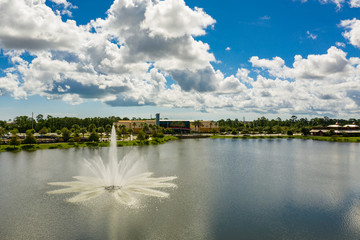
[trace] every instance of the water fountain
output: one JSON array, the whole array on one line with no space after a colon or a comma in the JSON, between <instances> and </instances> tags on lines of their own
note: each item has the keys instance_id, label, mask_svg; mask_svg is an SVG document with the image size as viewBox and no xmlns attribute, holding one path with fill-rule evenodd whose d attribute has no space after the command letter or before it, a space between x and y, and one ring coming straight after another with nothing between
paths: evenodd
<instances>
[{"instance_id":1,"label":"water fountain","mask_svg":"<svg viewBox=\"0 0 360 240\"><path fill-rule=\"evenodd\" d=\"M159 188L173 188L177 186L173 183L169 182L177 178L173 176L169 177L160 177L158 178L150 177L154 174L150 172L138 172L140 161L136 161L127 155L119 162L117 156L116 133L114 125L112 129L109 153L109 162L106 164L100 156L96 156L92 161L85 160L85 164L91 171L94 175L93 177L85 176L78 176L72 177L79 181L63 182L55 182L49 183L50 185L67 187L65 188L47 192L50 194L75 193L79 193L66 201L71 202L82 202L99 196L107 192L112 194L117 201L128 206L133 206L137 203L138 195L144 195L156 197L165 198L170 195L167 193L156 189Z\"/></svg>"}]
</instances>

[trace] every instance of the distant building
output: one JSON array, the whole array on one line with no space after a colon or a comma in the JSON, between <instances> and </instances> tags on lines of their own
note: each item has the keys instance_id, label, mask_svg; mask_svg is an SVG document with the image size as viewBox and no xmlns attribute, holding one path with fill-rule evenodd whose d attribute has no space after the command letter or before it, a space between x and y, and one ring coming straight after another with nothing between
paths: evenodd
<instances>
[{"instance_id":1,"label":"distant building","mask_svg":"<svg viewBox=\"0 0 360 240\"><path fill-rule=\"evenodd\" d=\"M119 120L115 125L119 126L124 126L125 128L132 129L134 133L138 133L146 123L151 131L152 126L158 126L166 129L170 129L177 133L186 133L195 132L208 133L213 131L214 128L217 132L219 130L216 122L212 121L200 121L200 127L196 126L195 121L193 120L160 120L160 114L156 114L156 119L146 120Z\"/></svg>"},{"instance_id":2,"label":"distant building","mask_svg":"<svg viewBox=\"0 0 360 240\"><path fill-rule=\"evenodd\" d=\"M116 125L119 127L123 126L128 129L133 129L133 130L134 133L138 133L144 126L146 123L150 129L152 126L156 126L156 120L120 120L114 125Z\"/></svg>"},{"instance_id":3,"label":"distant building","mask_svg":"<svg viewBox=\"0 0 360 240\"><path fill-rule=\"evenodd\" d=\"M360 136L360 127L354 123L342 126L337 123L336 124L330 125L329 125L326 127L314 127L310 132L311 135L317 136L321 136L326 135L332 130L335 135L343 135L356 136Z\"/></svg>"}]
</instances>

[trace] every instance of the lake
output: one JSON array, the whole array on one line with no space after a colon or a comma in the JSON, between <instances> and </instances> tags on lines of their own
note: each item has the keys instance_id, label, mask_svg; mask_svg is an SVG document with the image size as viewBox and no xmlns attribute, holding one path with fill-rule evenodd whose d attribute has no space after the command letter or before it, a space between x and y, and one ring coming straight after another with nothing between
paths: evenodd
<instances>
[{"instance_id":1,"label":"lake","mask_svg":"<svg viewBox=\"0 0 360 240\"><path fill-rule=\"evenodd\" d=\"M117 148L119 157L129 154L136 159L144 159L143 165L157 177L166 176L177 176L175 189L166 189L170 194L169 198L140 197L141 206L135 209L129 208L116 202L109 194L81 203L74 204L64 201L75 194L50 195L45 193L58 188L47 184L48 182L71 181L73 176L91 174L84 166L84 158L90 159L98 153L106 159L109 148L89 149L91 148L42 150L32 152L0 153L0 239L155 239L302 239L360 239L360 145L356 143L338 143L291 139L192 139L190 140L179 140L155 146Z\"/></svg>"}]
</instances>

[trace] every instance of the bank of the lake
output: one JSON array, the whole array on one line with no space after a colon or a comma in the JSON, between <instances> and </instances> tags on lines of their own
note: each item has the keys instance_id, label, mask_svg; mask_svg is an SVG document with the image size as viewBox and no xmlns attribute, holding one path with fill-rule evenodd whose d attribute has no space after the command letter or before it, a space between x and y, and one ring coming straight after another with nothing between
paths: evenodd
<instances>
[{"instance_id":1,"label":"bank of the lake","mask_svg":"<svg viewBox=\"0 0 360 240\"><path fill-rule=\"evenodd\" d=\"M64 142L60 143L53 143L31 144L22 144L17 146L7 145L0 145L0 152L18 152L23 150L28 151L33 151L45 149L67 149L71 148L94 147L109 147L110 142L69 142L65 143ZM154 145L161 144L165 143L169 141L178 139L177 137L171 136L166 136L162 138L155 138L148 140L141 140L117 141L117 145L120 147L127 146L137 146Z\"/></svg>"},{"instance_id":2,"label":"bank of the lake","mask_svg":"<svg viewBox=\"0 0 360 240\"><path fill-rule=\"evenodd\" d=\"M340 142L360 142L360 137L353 137L333 136L312 136L292 135L212 135L214 136L210 136L210 138L221 138L242 139L273 139L277 138L294 139L315 140L319 141Z\"/></svg>"},{"instance_id":3,"label":"bank of the lake","mask_svg":"<svg viewBox=\"0 0 360 240\"><path fill-rule=\"evenodd\" d=\"M216 139L221 138L240 139L293 139L314 140L318 141L339 142L355 142L360 143L360 137L353 137L331 136L316 136L288 135L219 135L199 134L197 135L189 135L187 138L187 135L179 136L166 136L163 138L156 138L149 140L141 140L118 141L117 144L119 147L132 146L139 146L152 145L163 144L169 141L181 139L207 138L211 138ZM67 149L71 148L94 147L108 147L110 142L68 142L66 143L53 143L31 144L22 144L17 146L7 145L0 145L0 152L18 152L23 150L28 151L34 151L44 149Z\"/></svg>"}]
</instances>

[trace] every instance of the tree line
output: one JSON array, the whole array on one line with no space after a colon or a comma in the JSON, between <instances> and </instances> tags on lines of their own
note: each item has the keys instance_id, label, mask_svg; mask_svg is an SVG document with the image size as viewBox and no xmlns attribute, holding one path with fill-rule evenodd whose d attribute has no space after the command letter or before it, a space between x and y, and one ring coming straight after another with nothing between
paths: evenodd
<instances>
[{"instance_id":1,"label":"tree line","mask_svg":"<svg viewBox=\"0 0 360 240\"><path fill-rule=\"evenodd\" d=\"M95 130L100 133L104 133L108 134L114 122L121 120L130 120L128 117L122 118L113 116L107 117L80 118L74 117L54 117L48 114L46 118L41 114L40 114L33 118L26 116L19 116L8 122L6 121L0 121L0 127L1 131L6 132L14 131L24 133L28 130L42 134L60 132L66 132L66 129L72 132L76 132L80 135L83 135L87 132L91 133ZM347 120L343 119L332 119L328 117L316 118L309 119L305 118L299 118L293 115L291 118L282 120L281 118L269 119L264 116L252 121L241 121L238 119L221 119L213 124L214 127L218 127L221 132L246 133L256 132L259 133L287 133L288 131L297 132L307 132L314 127L325 127L325 126L337 123L341 125L352 123L359 124L360 120L352 118ZM140 118L132 118L132 120L140 120ZM195 123L201 121L195 121Z\"/></svg>"},{"instance_id":2,"label":"tree line","mask_svg":"<svg viewBox=\"0 0 360 240\"><path fill-rule=\"evenodd\" d=\"M255 120L251 121L241 121L237 119L225 119L227 120L222 119L217 122L220 132L243 133L243 134L252 133L266 133L270 134L275 133L279 134L283 133L284 134L301 133L305 135L308 135L313 127L326 127L326 126L338 123L338 124L342 125L354 123L358 125L360 121L360 119L351 118L347 120L343 119L332 119L326 116L321 118L318 117L310 119L306 118L299 118L294 115L291 118L282 120L281 118L272 119L268 119L264 116Z\"/></svg>"},{"instance_id":3,"label":"tree line","mask_svg":"<svg viewBox=\"0 0 360 240\"><path fill-rule=\"evenodd\" d=\"M40 137L45 137L49 133L56 133L56 141L65 142L77 142L84 141L95 142L102 141L102 138L110 136L112 125L119 120L130 120L126 117L122 119L119 117L99 117L82 119L74 117L53 117L48 115L46 119L44 119L43 115L39 114L36 119L26 116L19 116L8 122L4 121L0 121L0 138L10 132L11 136L9 141L4 142L14 146L20 144L18 133L26 133L25 138L20 142L24 144L34 144L38 142L38 140L34 135L36 132L40 134ZM157 126L148 125L145 123L141 125L142 130L137 135L137 140L145 140L149 138L150 132L154 138L163 138L165 133L171 133ZM122 125L115 128L117 133L117 136L124 139L133 133L133 129L129 129ZM134 118L131 120L142 120ZM10 138L8 134L6 138Z\"/></svg>"},{"instance_id":4,"label":"tree line","mask_svg":"<svg viewBox=\"0 0 360 240\"><path fill-rule=\"evenodd\" d=\"M0 121L0 127L8 131L16 129L21 133L25 133L28 129L34 129L36 133L45 127L49 132L55 132L64 128L71 129L74 125L80 128L84 128L88 130L89 126L95 126L95 128L105 128L107 124L111 126L111 125L119 120L129 120L127 117L123 118L113 116L109 117L101 117L85 118L83 119L75 117L54 117L48 114L45 119L41 113L34 118L26 116L20 116L16 117L11 121Z\"/></svg>"}]
</instances>

